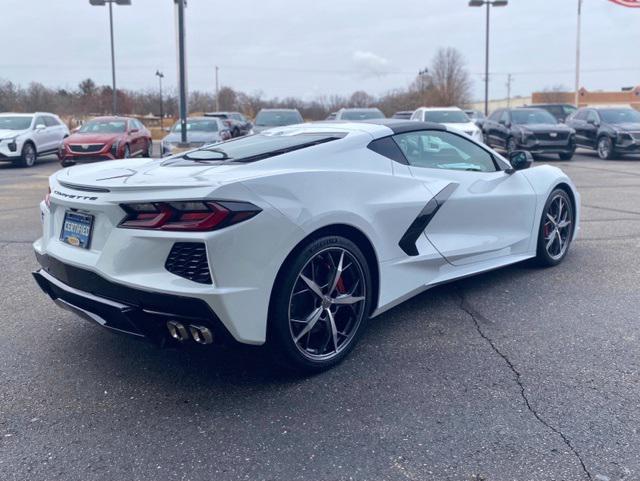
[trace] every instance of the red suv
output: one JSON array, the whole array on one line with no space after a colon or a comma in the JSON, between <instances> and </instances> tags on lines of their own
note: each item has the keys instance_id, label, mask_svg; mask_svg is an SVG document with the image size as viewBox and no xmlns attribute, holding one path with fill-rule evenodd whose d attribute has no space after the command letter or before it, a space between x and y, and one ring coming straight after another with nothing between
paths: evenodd
<instances>
[{"instance_id":1,"label":"red suv","mask_svg":"<svg viewBox=\"0 0 640 481\"><path fill-rule=\"evenodd\" d=\"M64 140L59 152L60 163L65 167L81 162L121 159L135 156L152 157L152 141L151 134L142 123L135 119L124 117L98 117L86 122L76 131Z\"/></svg>"}]
</instances>

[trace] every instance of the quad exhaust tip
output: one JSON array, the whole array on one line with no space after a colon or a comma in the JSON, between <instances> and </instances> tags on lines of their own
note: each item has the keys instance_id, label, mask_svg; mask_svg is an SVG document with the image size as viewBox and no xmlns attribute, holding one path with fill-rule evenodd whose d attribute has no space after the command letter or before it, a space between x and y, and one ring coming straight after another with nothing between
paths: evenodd
<instances>
[{"instance_id":1,"label":"quad exhaust tip","mask_svg":"<svg viewBox=\"0 0 640 481\"><path fill-rule=\"evenodd\" d=\"M197 343L204 345L213 343L213 336L211 332L208 328L204 326L194 325L190 325L189 330L193 339Z\"/></svg>"},{"instance_id":2,"label":"quad exhaust tip","mask_svg":"<svg viewBox=\"0 0 640 481\"><path fill-rule=\"evenodd\" d=\"M197 343L203 345L211 344L213 341L213 335L210 329L204 326L198 325L189 325L188 328L183 324L175 320L171 320L166 323L170 336L174 339L181 342L188 340L190 338Z\"/></svg>"}]
</instances>

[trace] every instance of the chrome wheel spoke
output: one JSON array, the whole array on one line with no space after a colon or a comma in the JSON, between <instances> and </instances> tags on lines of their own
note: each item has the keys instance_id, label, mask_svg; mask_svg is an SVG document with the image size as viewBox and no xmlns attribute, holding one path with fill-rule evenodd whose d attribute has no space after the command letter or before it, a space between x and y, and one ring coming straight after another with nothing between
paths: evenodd
<instances>
[{"instance_id":1,"label":"chrome wheel spoke","mask_svg":"<svg viewBox=\"0 0 640 481\"><path fill-rule=\"evenodd\" d=\"M306 321L306 325L300 332L295 339L296 343L309 332L313 329L320 318L322 313L323 309L319 307L313 311L309 316Z\"/></svg>"},{"instance_id":2,"label":"chrome wheel spoke","mask_svg":"<svg viewBox=\"0 0 640 481\"><path fill-rule=\"evenodd\" d=\"M333 299L333 303L337 305L346 305L355 304L364 300L366 298L362 296L354 296L350 295L346 294L348 295L342 295L337 297Z\"/></svg>"},{"instance_id":3,"label":"chrome wheel spoke","mask_svg":"<svg viewBox=\"0 0 640 481\"><path fill-rule=\"evenodd\" d=\"M345 253L346 252L342 251L341 252L338 264L335 269L331 283L327 293L328 297L332 295L339 281L343 271L343 265Z\"/></svg>"},{"instance_id":4,"label":"chrome wheel spoke","mask_svg":"<svg viewBox=\"0 0 640 481\"><path fill-rule=\"evenodd\" d=\"M302 279L312 292L318 296L318 297L323 298L324 294L323 296L322 290L318 284L314 281L302 274L300 274L300 279Z\"/></svg>"},{"instance_id":5,"label":"chrome wheel spoke","mask_svg":"<svg viewBox=\"0 0 640 481\"><path fill-rule=\"evenodd\" d=\"M333 344L335 352L338 352L338 333L334 317L330 310L327 309L326 313L327 312L329 320L333 342Z\"/></svg>"}]
</instances>

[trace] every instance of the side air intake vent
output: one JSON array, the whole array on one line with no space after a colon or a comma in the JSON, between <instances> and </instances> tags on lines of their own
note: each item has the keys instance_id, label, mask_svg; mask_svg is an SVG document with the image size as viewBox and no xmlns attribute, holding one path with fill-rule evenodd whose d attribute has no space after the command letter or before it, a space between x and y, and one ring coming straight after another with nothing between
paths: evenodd
<instances>
[{"instance_id":1,"label":"side air intake vent","mask_svg":"<svg viewBox=\"0 0 640 481\"><path fill-rule=\"evenodd\" d=\"M205 243L184 242L174 243L165 263L165 267L169 272L192 281L204 284L212 284L212 281L209 269Z\"/></svg>"}]
</instances>

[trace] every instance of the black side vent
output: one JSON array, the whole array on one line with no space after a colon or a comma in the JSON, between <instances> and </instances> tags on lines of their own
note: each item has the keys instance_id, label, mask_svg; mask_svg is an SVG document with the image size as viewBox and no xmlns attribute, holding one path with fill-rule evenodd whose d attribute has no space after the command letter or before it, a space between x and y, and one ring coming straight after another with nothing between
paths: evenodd
<instances>
[{"instance_id":1,"label":"black side vent","mask_svg":"<svg viewBox=\"0 0 640 481\"><path fill-rule=\"evenodd\" d=\"M165 263L165 267L169 272L192 281L204 284L212 284L212 281L209 269L205 243L181 242L174 244L169 254Z\"/></svg>"}]
</instances>

